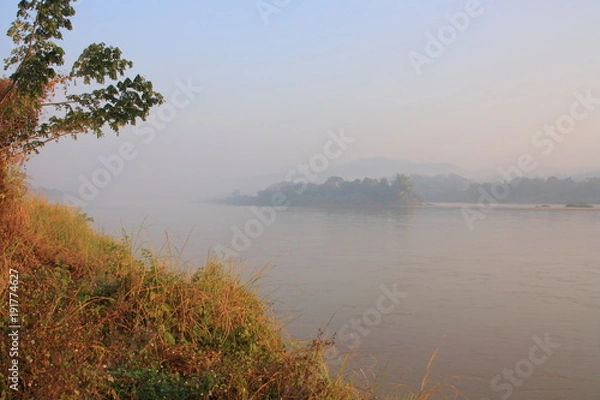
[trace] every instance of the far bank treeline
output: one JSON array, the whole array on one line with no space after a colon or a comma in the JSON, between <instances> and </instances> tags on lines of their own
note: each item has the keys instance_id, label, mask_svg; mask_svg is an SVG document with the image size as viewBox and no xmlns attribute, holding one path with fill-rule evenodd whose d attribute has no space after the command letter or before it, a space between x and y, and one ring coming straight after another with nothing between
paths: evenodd
<instances>
[{"instance_id":1,"label":"far bank treeline","mask_svg":"<svg viewBox=\"0 0 600 400\"><path fill-rule=\"evenodd\" d=\"M413 188L413 184L409 176L397 174L393 179L384 178L380 179L366 178L359 180L347 181L340 177L330 177L323 184L284 182L272 185L264 190L258 192L256 196L243 196L237 193L220 201L226 204L239 205L272 206L274 201L293 206L324 205L402 205L419 204L420 200Z\"/></svg>"},{"instance_id":2,"label":"far bank treeline","mask_svg":"<svg viewBox=\"0 0 600 400\"><path fill-rule=\"evenodd\" d=\"M450 175L428 176L415 175L411 176L415 191L424 201L434 203L479 203L482 198L505 204L552 204L556 205L571 204L575 205L590 204L600 204L600 177L590 177L579 179L574 179L570 177L561 178L553 176L546 178L516 178L510 181L500 181L479 183L455 174Z\"/></svg>"},{"instance_id":3,"label":"far bank treeline","mask_svg":"<svg viewBox=\"0 0 600 400\"><path fill-rule=\"evenodd\" d=\"M507 204L600 204L600 177L581 179L551 177L547 178L520 178L507 182L490 182L480 183L454 174L433 176L413 175L409 176L398 174L390 179L378 179L368 178L347 181L339 177L331 177L321 184L284 182L273 185L264 190L258 192L256 196L244 196L237 193L220 201L225 204L267 206L273 205L273 197L292 206L321 205L411 205L424 203L478 203L483 196L496 202Z\"/></svg>"}]
</instances>

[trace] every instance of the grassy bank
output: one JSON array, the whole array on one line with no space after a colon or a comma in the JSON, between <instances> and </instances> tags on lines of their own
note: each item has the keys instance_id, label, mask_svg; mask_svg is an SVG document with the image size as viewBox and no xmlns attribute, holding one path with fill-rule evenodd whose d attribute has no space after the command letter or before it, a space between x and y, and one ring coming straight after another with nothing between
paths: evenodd
<instances>
[{"instance_id":1,"label":"grassy bank","mask_svg":"<svg viewBox=\"0 0 600 400\"><path fill-rule=\"evenodd\" d=\"M1 289L3 299L8 299L10 291L18 294L18 317L19 321L18 356L19 391L11 391L8 368L14 357L9 357L11 340L1 340L0 398L32 399L374 399L369 390L361 390L341 377L330 378L322 357L327 341L317 340L293 346L283 341L281 327L264 302L251 289L256 280L244 282L229 266L217 261L209 261L193 274L177 272L177 260L158 257L148 251L134 251L131 241L126 238L119 241L96 232L90 227L86 216L66 207L50 204L41 197L18 198L22 193L17 189L0 201ZM11 332L8 308L3 306L1 328L4 339ZM430 398L424 386L422 393L402 398Z\"/></svg>"}]
</instances>

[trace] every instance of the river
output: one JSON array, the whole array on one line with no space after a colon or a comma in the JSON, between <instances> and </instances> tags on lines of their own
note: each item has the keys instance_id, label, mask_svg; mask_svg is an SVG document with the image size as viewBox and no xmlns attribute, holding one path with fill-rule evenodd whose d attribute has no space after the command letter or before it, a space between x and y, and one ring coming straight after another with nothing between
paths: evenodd
<instances>
[{"instance_id":1,"label":"river","mask_svg":"<svg viewBox=\"0 0 600 400\"><path fill-rule=\"evenodd\" d=\"M382 393L390 393L398 382L418 386L430 356L439 345L440 351L433 370L434 379L459 376L458 389L471 399L536 399L600 399L600 211L496 208L469 227L459 208L406 208L384 209L338 208L291 208L277 211L257 209L193 203L148 204L126 206L92 205L85 210L107 233L118 234L122 227L135 238L141 225L145 226L136 241L156 250L165 240L167 231L173 248L191 267L201 265L210 249L239 250L238 268L253 272L268 264L259 287L294 338L313 339L321 327L328 334L336 333L336 346L328 354L333 367L350 351L346 368L372 377Z\"/></svg>"}]
</instances>

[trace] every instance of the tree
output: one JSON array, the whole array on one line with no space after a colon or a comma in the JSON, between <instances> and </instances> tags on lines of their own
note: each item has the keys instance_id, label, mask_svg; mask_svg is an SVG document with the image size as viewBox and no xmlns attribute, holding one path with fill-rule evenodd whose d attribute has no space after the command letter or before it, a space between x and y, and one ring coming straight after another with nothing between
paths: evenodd
<instances>
[{"instance_id":1,"label":"tree","mask_svg":"<svg viewBox=\"0 0 600 400\"><path fill-rule=\"evenodd\" d=\"M405 192L412 192L413 190L413 185L409 177L403 174L396 174L394 178L393 177L392 188L395 190L396 194L401 194Z\"/></svg>"},{"instance_id":2,"label":"tree","mask_svg":"<svg viewBox=\"0 0 600 400\"><path fill-rule=\"evenodd\" d=\"M16 18L7 33L14 43L14 48L5 60L4 69L10 73L9 77L0 78L0 163L5 164L19 156L37 152L46 143L68 135L75 137L80 134L90 132L99 137L104 136L104 128L108 127L118 134L121 128L130 124L135 125L137 119L145 120L153 106L163 103L163 97L153 89L152 83L139 75L132 78L126 76L126 71L133 66L132 62L122 58L121 49L101 43L93 43L84 50L68 71L63 71L65 51L57 43L63 39L63 31L72 29L71 17L76 14L72 4L75 0L23 0L18 3ZM87 89L74 91L74 86Z\"/></svg>"}]
</instances>

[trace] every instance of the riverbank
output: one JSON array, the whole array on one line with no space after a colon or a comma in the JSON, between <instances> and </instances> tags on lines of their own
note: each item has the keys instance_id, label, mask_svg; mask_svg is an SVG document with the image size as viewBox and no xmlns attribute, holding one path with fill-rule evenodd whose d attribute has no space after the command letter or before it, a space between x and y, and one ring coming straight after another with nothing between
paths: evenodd
<instances>
[{"instance_id":1,"label":"riverbank","mask_svg":"<svg viewBox=\"0 0 600 400\"><path fill-rule=\"evenodd\" d=\"M2 332L17 329L17 346L13 352L14 342L2 341L1 365L15 365L13 372L0 371L0 391L14 399L44 398L89 399L256 399L271 398L308 399L375 399L368 382L359 388L344 375L330 376L323 355L333 339L319 337L305 342L284 340L284 328L273 315L266 300L258 297L255 291L259 275L243 281L233 267L217 260L209 260L192 273L183 273L178 258L167 251L162 254L153 254L134 238L127 236L120 240L93 232L87 216L67 207L51 204L38 196L1 202L2 231L0 235L3 298L14 292L18 303L11 315L3 317ZM438 385L425 385L421 393L412 394L406 389L395 398L427 399L440 391L455 393L450 383Z\"/></svg>"},{"instance_id":2,"label":"riverbank","mask_svg":"<svg viewBox=\"0 0 600 400\"><path fill-rule=\"evenodd\" d=\"M462 209L474 209L483 208L487 209L491 208L496 209L525 210L545 210L556 211L577 210L596 211L600 211L600 205L562 205L530 204L496 204L492 206L486 203L485 204L469 203L422 203L416 206L418 207L437 208Z\"/></svg>"}]
</instances>

